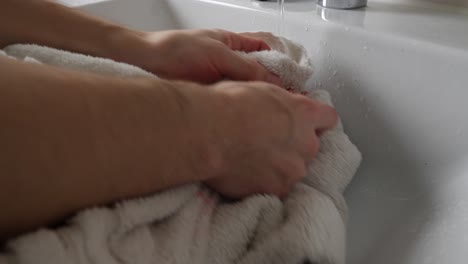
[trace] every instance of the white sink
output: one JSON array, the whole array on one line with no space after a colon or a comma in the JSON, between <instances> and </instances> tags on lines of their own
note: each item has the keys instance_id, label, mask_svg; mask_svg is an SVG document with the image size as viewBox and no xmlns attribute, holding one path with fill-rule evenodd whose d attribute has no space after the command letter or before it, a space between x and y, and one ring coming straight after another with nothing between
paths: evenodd
<instances>
[{"instance_id":1,"label":"white sink","mask_svg":"<svg viewBox=\"0 0 468 264\"><path fill-rule=\"evenodd\" d=\"M286 0L284 18L280 24L275 3L244 0L62 0L91 12L130 26L148 30L176 28L222 28L235 31L281 31L284 35L302 43L308 50L313 58L316 70L312 83L318 88L326 88L334 95L336 106L343 120L347 132L363 153L364 162L346 194L350 209L348 245L348 264L381 264L468 263L468 103L468 13L467 9L429 5L407 5L379 0L369 0L369 8L352 11L319 9L312 0Z\"/></svg>"}]
</instances>

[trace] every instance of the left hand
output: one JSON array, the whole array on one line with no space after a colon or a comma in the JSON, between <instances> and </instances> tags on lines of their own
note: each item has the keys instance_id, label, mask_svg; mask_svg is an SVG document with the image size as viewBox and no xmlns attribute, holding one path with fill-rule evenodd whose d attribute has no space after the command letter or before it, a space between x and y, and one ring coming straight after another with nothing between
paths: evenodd
<instances>
[{"instance_id":1,"label":"left hand","mask_svg":"<svg viewBox=\"0 0 468 264\"><path fill-rule=\"evenodd\" d=\"M222 30L171 30L162 32L141 33L139 48L132 49L131 54L125 54L123 60L127 62L141 67L156 74L160 77L168 79L188 80L203 83L213 83L225 79L244 81L262 81L281 86L281 80L275 75L254 60L246 58L234 51L254 52L253 51L269 50L270 48L262 39Z\"/></svg>"}]
</instances>

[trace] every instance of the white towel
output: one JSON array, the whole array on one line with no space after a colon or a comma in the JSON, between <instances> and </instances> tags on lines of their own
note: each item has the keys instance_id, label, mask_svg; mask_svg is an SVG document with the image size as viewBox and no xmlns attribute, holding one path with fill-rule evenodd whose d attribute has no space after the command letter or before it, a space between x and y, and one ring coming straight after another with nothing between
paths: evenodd
<instances>
[{"instance_id":1,"label":"white towel","mask_svg":"<svg viewBox=\"0 0 468 264\"><path fill-rule=\"evenodd\" d=\"M90 208L79 213L64 226L57 229L44 229L24 235L8 242L6 253L0 255L0 263L36 264L40 263L55 264L82 264L86 263L113 264L173 263L266 264L279 263L308 264L341 264L345 263L346 205L342 193L354 175L361 161L361 154L344 133L341 124L323 135L318 155L308 168L308 175L302 182L297 184L284 202L273 196L254 195L237 202L226 202L200 184L191 184L152 195L145 198L124 201L111 208L107 207ZM140 68L106 59L98 58L32 45L15 45L5 48L6 54L18 58L77 70L124 76L153 76ZM286 86L301 91L307 90L306 81L311 77L312 71L305 50L300 46L282 38L280 51L264 51L251 53L246 56L256 59L271 71L279 75ZM324 91L311 91L310 96L331 105L329 94Z\"/></svg>"}]
</instances>

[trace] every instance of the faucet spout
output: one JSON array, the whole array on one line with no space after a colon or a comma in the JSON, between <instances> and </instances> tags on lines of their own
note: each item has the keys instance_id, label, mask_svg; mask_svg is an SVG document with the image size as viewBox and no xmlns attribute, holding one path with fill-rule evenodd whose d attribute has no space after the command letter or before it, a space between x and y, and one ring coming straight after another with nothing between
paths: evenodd
<instances>
[{"instance_id":1,"label":"faucet spout","mask_svg":"<svg viewBox=\"0 0 468 264\"><path fill-rule=\"evenodd\" d=\"M318 0L318 4L322 6L327 8L344 9L353 9L363 7L367 5L367 0Z\"/></svg>"}]
</instances>

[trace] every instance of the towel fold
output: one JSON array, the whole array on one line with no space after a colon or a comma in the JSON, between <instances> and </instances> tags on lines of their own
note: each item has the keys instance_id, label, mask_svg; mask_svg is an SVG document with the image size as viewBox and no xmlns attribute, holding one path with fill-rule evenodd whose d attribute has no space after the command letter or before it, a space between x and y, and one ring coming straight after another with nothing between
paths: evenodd
<instances>
[{"instance_id":1,"label":"towel fold","mask_svg":"<svg viewBox=\"0 0 468 264\"><path fill-rule=\"evenodd\" d=\"M111 207L90 208L79 213L64 226L57 229L44 229L24 235L8 242L6 253L0 255L0 264L8 263L29 264L45 263L50 264L81 264L90 263L111 264L176 263L251 264L293 263L344 264L347 208L342 194L355 173L361 161L361 154L344 133L341 123L336 127L322 136L320 150L316 158L309 164L307 177L295 186L289 196L283 202L274 196L254 195L237 202L225 202L201 184L191 184L161 192L144 198L128 200ZM13 45L4 49L0 54L12 56L18 59L48 64L71 69L118 76L154 76L146 71L134 66L109 60L33 45ZM278 50L254 52L244 55L257 60L267 68L281 77L285 85L299 91L308 91L311 97L331 105L330 97L326 91L311 91L305 84L313 73L304 47L281 38Z\"/></svg>"}]
</instances>

